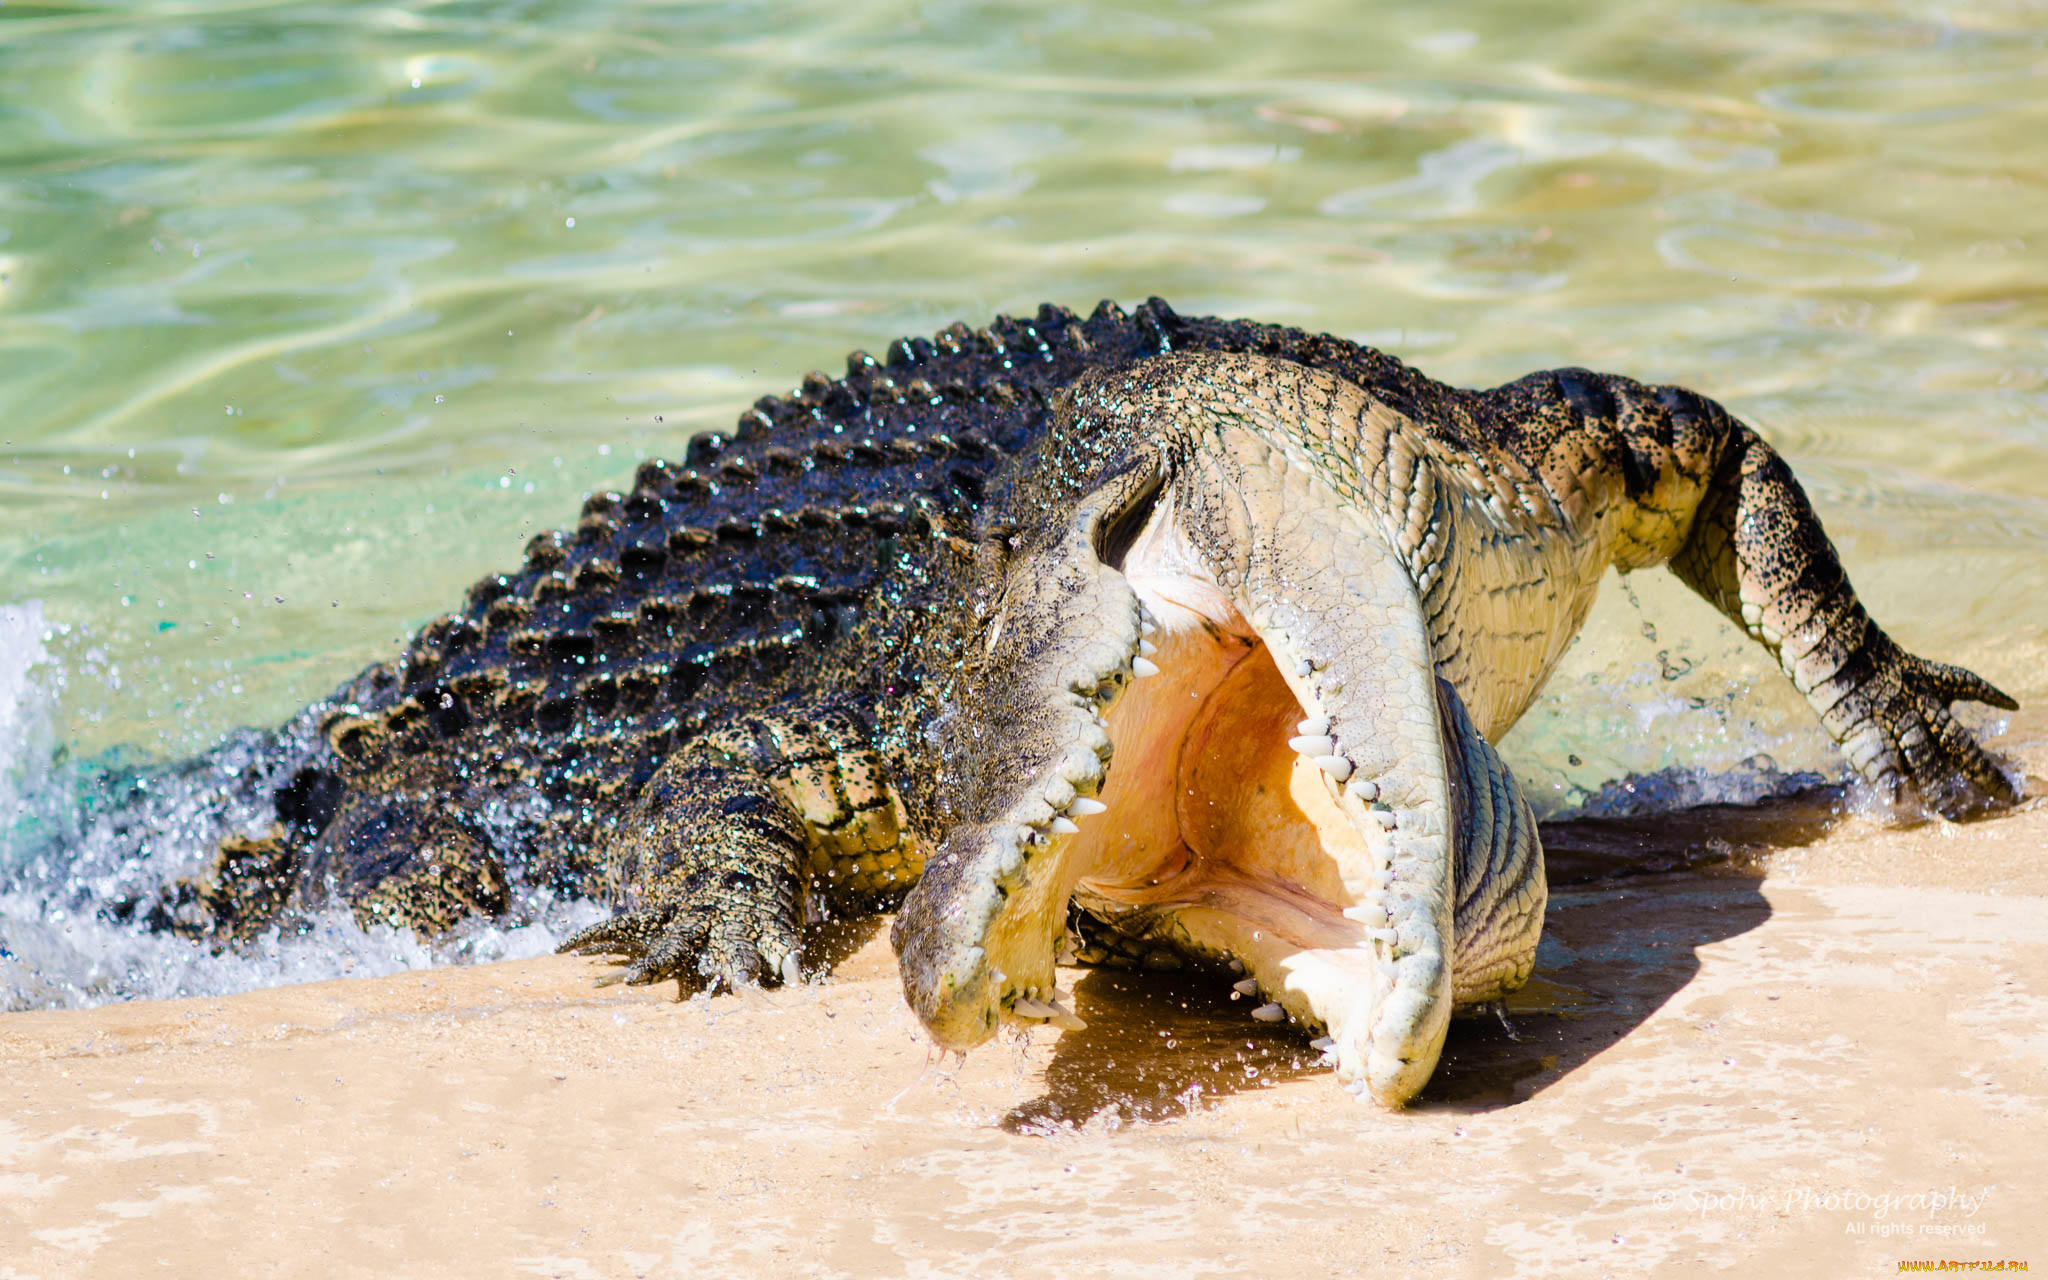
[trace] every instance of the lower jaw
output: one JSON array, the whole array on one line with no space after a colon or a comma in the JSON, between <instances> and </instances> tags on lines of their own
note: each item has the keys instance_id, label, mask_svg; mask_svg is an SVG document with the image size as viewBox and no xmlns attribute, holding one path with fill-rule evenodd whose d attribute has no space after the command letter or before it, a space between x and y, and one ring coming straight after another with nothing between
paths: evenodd
<instances>
[{"instance_id":1,"label":"lower jaw","mask_svg":"<svg viewBox=\"0 0 2048 1280\"><path fill-rule=\"evenodd\" d=\"M1075 898L1086 909L1122 932L1214 963L1238 977L1239 990L1255 1000L1251 1015L1263 1021L1291 1023L1316 1036L1346 1089L1394 1107L1406 1102L1432 1074L1441 1041L1441 1018L1404 1044L1375 1044L1372 1031L1379 1006L1394 994L1395 981L1375 952L1365 927L1333 903L1227 876L1216 876L1198 884L1190 880L1143 896L1101 893L1082 883Z\"/></svg>"}]
</instances>

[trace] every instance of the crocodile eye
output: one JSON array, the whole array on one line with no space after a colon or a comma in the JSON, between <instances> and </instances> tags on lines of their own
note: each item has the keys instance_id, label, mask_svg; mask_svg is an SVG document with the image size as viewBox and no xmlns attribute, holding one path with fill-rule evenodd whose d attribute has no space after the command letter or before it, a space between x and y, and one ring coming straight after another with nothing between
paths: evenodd
<instances>
[{"instance_id":1,"label":"crocodile eye","mask_svg":"<svg viewBox=\"0 0 2048 1280\"><path fill-rule=\"evenodd\" d=\"M1097 542L1097 554L1104 564L1121 571L1130 548L1153 514L1163 490L1163 477L1155 475L1151 482L1137 494L1126 508L1102 526Z\"/></svg>"}]
</instances>

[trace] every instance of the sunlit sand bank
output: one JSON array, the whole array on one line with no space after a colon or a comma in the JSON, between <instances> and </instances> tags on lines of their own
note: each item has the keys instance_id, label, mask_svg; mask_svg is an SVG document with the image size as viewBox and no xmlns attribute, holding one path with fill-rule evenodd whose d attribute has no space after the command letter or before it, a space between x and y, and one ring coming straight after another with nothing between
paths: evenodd
<instances>
[{"instance_id":1,"label":"sunlit sand bank","mask_svg":"<svg viewBox=\"0 0 2048 1280\"><path fill-rule=\"evenodd\" d=\"M1653 1265L1759 1273L1893 1273L1897 1260L2017 1258L2048 1266L2040 1193L2048 1167L2048 806L1984 823L1891 829L1784 808L1778 821L1706 813L1675 839L1775 844L1765 855L1705 869L1583 880L1615 868L1560 851L1538 981L1518 999L1513 1024L1461 1022L1421 1103L1398 1116L1350 1101L1298 1033L1257 1023L1213 976L1064 973L1088 1027L934 1066L897 989L884 930L870 924L825 940L843 956L826 982L679 1005L672 990L596 988L592 961L555 958L81 1011L0 1015L7 1112L0 1120L0 1276L269 1275L625 1276L1580 1274ZM2022 724L2010 737L2043 790L2048 734Z\"/></svg>"}]
</instances>

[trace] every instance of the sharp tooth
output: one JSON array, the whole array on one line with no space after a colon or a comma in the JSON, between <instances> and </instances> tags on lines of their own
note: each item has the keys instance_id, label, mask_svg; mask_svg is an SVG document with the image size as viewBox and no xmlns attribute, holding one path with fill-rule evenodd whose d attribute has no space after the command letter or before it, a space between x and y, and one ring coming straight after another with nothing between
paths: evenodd
<instances>
[{"instance_id":1,"label":"sharp tooth","mask_svg":"<svg viewBox=\"0 0 2048 1280\"><path fill-rule=\"evenodd\" d=\"M1324 1036L1311 1041L1311 1047L1323 1052L1329 1052L1335 1049L1337 1043L1332 1037Z\"/></svg>"},{"instance_id":2,"label":"sharp tooth","mask_svg":"<svg viewBox=\"0 0 2048 1280\"><path fill-rule=\"evenodd\" d=\"M1376 801L1380 793L1376 782L1359 774L1347 782L1346 790L1359 799L1367 802Z\"/></svg>"},{"instance_id":3,"label":"sharp tooth","mask_svg":"<svg viewBox=\"0 0 2048 1280\"><path fill-rule=\"evenodd\" d=\"M1138 653L1142 656L1148 657L1157 652L1157 646L1149 640L1141 637L1138 646Z\"/></svg>"},{"instance_id":4,"label":"sharp tooth","mask_svg":"<svg viewBox=\"0 0 2048 1280\"><path fill-rule=\"evenodd\" d=\"M1102 813L1107 811L1108 806L1100 801L1091 797L1079 796L1069 804L1069 812L1078 816L1090 816Z\"/></svg>"},{"instance_id":5,"label":"sharp tooth","mask_svg":"<svg viewBox=\"0 0 2048 1280\"><path fill-rule=\"evenodd\" d=\"M1134 675L1140 678L1158 675L1160 668L1144 656L1136 656L1131 659L1131 668Z\"/></svg>"},{"instance_id":6,"label":"sharp tooth","mask_svg":"<svg viewBox=\"0 0 2048 1280\"><path fill-rule=\"evenodd\" d=\"M1397 825L1397 818L1391 809L1374 809L1369 812L1369 818L1383 830L1388 831L1394 830Z\"/></svg>"},{"instance_id":7,"label":"sharp tooth","mask_svg":"<svg viewBox=\"0 0 2048 1280\"><path fill-rule=\"evenodd\" d=\"M1315 757L1314 763L1337 781L1342 782L1349 777L1353 769L1352 763L1345 757L1333 755Z\"/></svg>"},{"instance_id":8,"label":"sharp tooth","mask_svg":"<svg viewBox=\"0 0 2048 1280\"><path fill-rule=\"evenodd\" d=\"M1326 717L1314 717L1300 721L1297 727L1297 733L1306 736L1320 736L1328 734L1331 729L1331 721Z\"/></svg>"},{"instance_id":9,"label":"sharp tooth","mask_svg":"<svg viewBox=\"0 0 2048 1280\"><path fill-rule=\"evenodd\" d=\"M1054 832L1062 834L1078 834L1080 828L1073 822L1063 815L1054 817L1048 826Z\"/></svg>"},{"instance_id":10,"label":"sharp tooth","mask_svg":"<svg viewBox=\"0 0 2048 1280\"><path fill-rule=\"evenodd\" d=\"M1139 622L1139 631L1142 636L1147 636L1156 633L1158 625L1156 620L1147 612L1141 612Z\"/></svg>"},{"instance_id":11,"label":"sharp tooth","mask_svg":"<svg viewBox=\"0 0 2048 1280\"><path fill-rule=\"evenodd\" d=\"M1247 978L1233 984L1233 990L1244 996L1254 996L1258 994L1258 985L1255 979Z\"/></svg>"},{"instance_id":12,"label":"sharp tooth","mask_svg":"<svg viewBox=\"0 0 2048 1280\"><path fill-rule=\"evenodd\" d=\"M1398 982L1400 974L1398 965L1392 961L1385 961L1377 965L1381 973L1391 981Z\"/></svg>"},{"instance_id":13,"label":"sharp tooth","mask_svg":"<svg viewBox=\"0 0 2048 1280\"><path fill-rule=\"evenodd\" d=\"M1334 755L1336 747L1333 739L1326 735L1304 735L1289 739L1289 746L1297 753L1314 758Z\"/></svg>"},{"instance_id":14,"label":"sharp tooth","mask_svg":"<svg viewBox=\"0 0 2048 1280\"><path fill-rule=\"evenodd\" d=\"M1391 944L1397 940L1397 931L1392 928L1368 928L1366 932L1368 938L1374 941L1383 942Z\"/></svg>"},{"instance_id":15,"label":"sharp tooth","mask_svg":"<svg viewBox=\"0 0 2048 1280\"><path fill-rule=\"evenodd\" d=\"M1395 879L1391 868L1370 870L1366 873L1364 878L1369 882L1379 887L1384 888L1392 884Z\"/></svg>"},{"instance_id":16,"label":"sharp tooth","mask_svg":"<svg viewBox=\"0 0 2048 1280\"><path fill-rule=\"evenodd\" d=\"M1026 997L1020 997L1013 1002L1012 1011L1016 1017L1047 1023L1065 1030L1083 1030L1087 1025L1073 1011L1057 1000L1044 1000Z\"/></svg>"},{"instance_id":17,"label":"sharp tooth","mask_svg":"<svg viewBox=\"0 0 2048 1280\"><path fill-rule=\"evenodd\" d=\"M1285 1016L1285 1011L1279 1003L1267 1003L1256 1008L1251 1011L1253 1018L1265 1022L1277 1022L1283 1020Z\"/></svg>"},{"instance_id":18,"label":"sharp tooth","mask_svg":"<svg viewBox=\"0 0 2048 1280\"><path fill-rule=\"evenodd\" d=\"M1313 674L1315 669L1313 664L1308 659L1302 659L1294 666L1295 674L1299 677L1305 678Z\"/></svg>"}]
</instances>

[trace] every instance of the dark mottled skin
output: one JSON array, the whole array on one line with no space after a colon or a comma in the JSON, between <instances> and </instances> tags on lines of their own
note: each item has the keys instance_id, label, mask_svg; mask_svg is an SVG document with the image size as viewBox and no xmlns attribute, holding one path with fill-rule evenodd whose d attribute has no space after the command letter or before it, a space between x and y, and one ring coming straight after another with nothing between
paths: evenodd
<instances>
[{"instance_id":1,"label":"dark mottled skin","mask_svg":"<svg viewBox=\"0 0 2048 1280\"><path fill-rule=\"evenodd\" d=\"M676 461L643 463L629 491L591 496L576 527L535 537L519 567L478 581L456 611L423 627L395 660L368 669L278 733L259 777L278 819L266 836L225 840L211 874L141 908L158 925L209 937L246 937L302 902L338 895L364 917L437 932L469 914L502 912L520 883L605 897L623 910L576 944L636 959L633 980L740 981L789 973L806 891L833 912L891 906L974 784L972 756L943 756L932 744L949 708L958 708L988 597L1018 539L1119 465L1122 442L1061 435L1051 407L1070 383L1163 353L1253 352L1326 370L1358 384L1454 450L1514 453L1533 468L1566 513L1599 502L1633 502L1646 550L1766 644L1783 640L1800 687L1840 687L1825 723L1867 776L1950 813L2012 799L2011 785L1944 709L1955 697L2011 705L1977 677L1906 656L1869 621L1786 465L1751 431L1701 396L1576 369L1542 373L1479 394L1442 386L1387 355L1340 339L1248 322L1179 317L1156 299L1129 315L1106 303L1083 321L1061 308L892 344L880 361L857 351L838 380L811 373L790 398L764 397L728 431L692 439ZM836 819L805 811L790 777L859 757L870 728L873 769L844 786L853 808L892 802L903 831L882 838L899 871L861 873L833 842ZM825 749L769 743L829 717L839 736Z\"/></svg>"}]
</instances>

